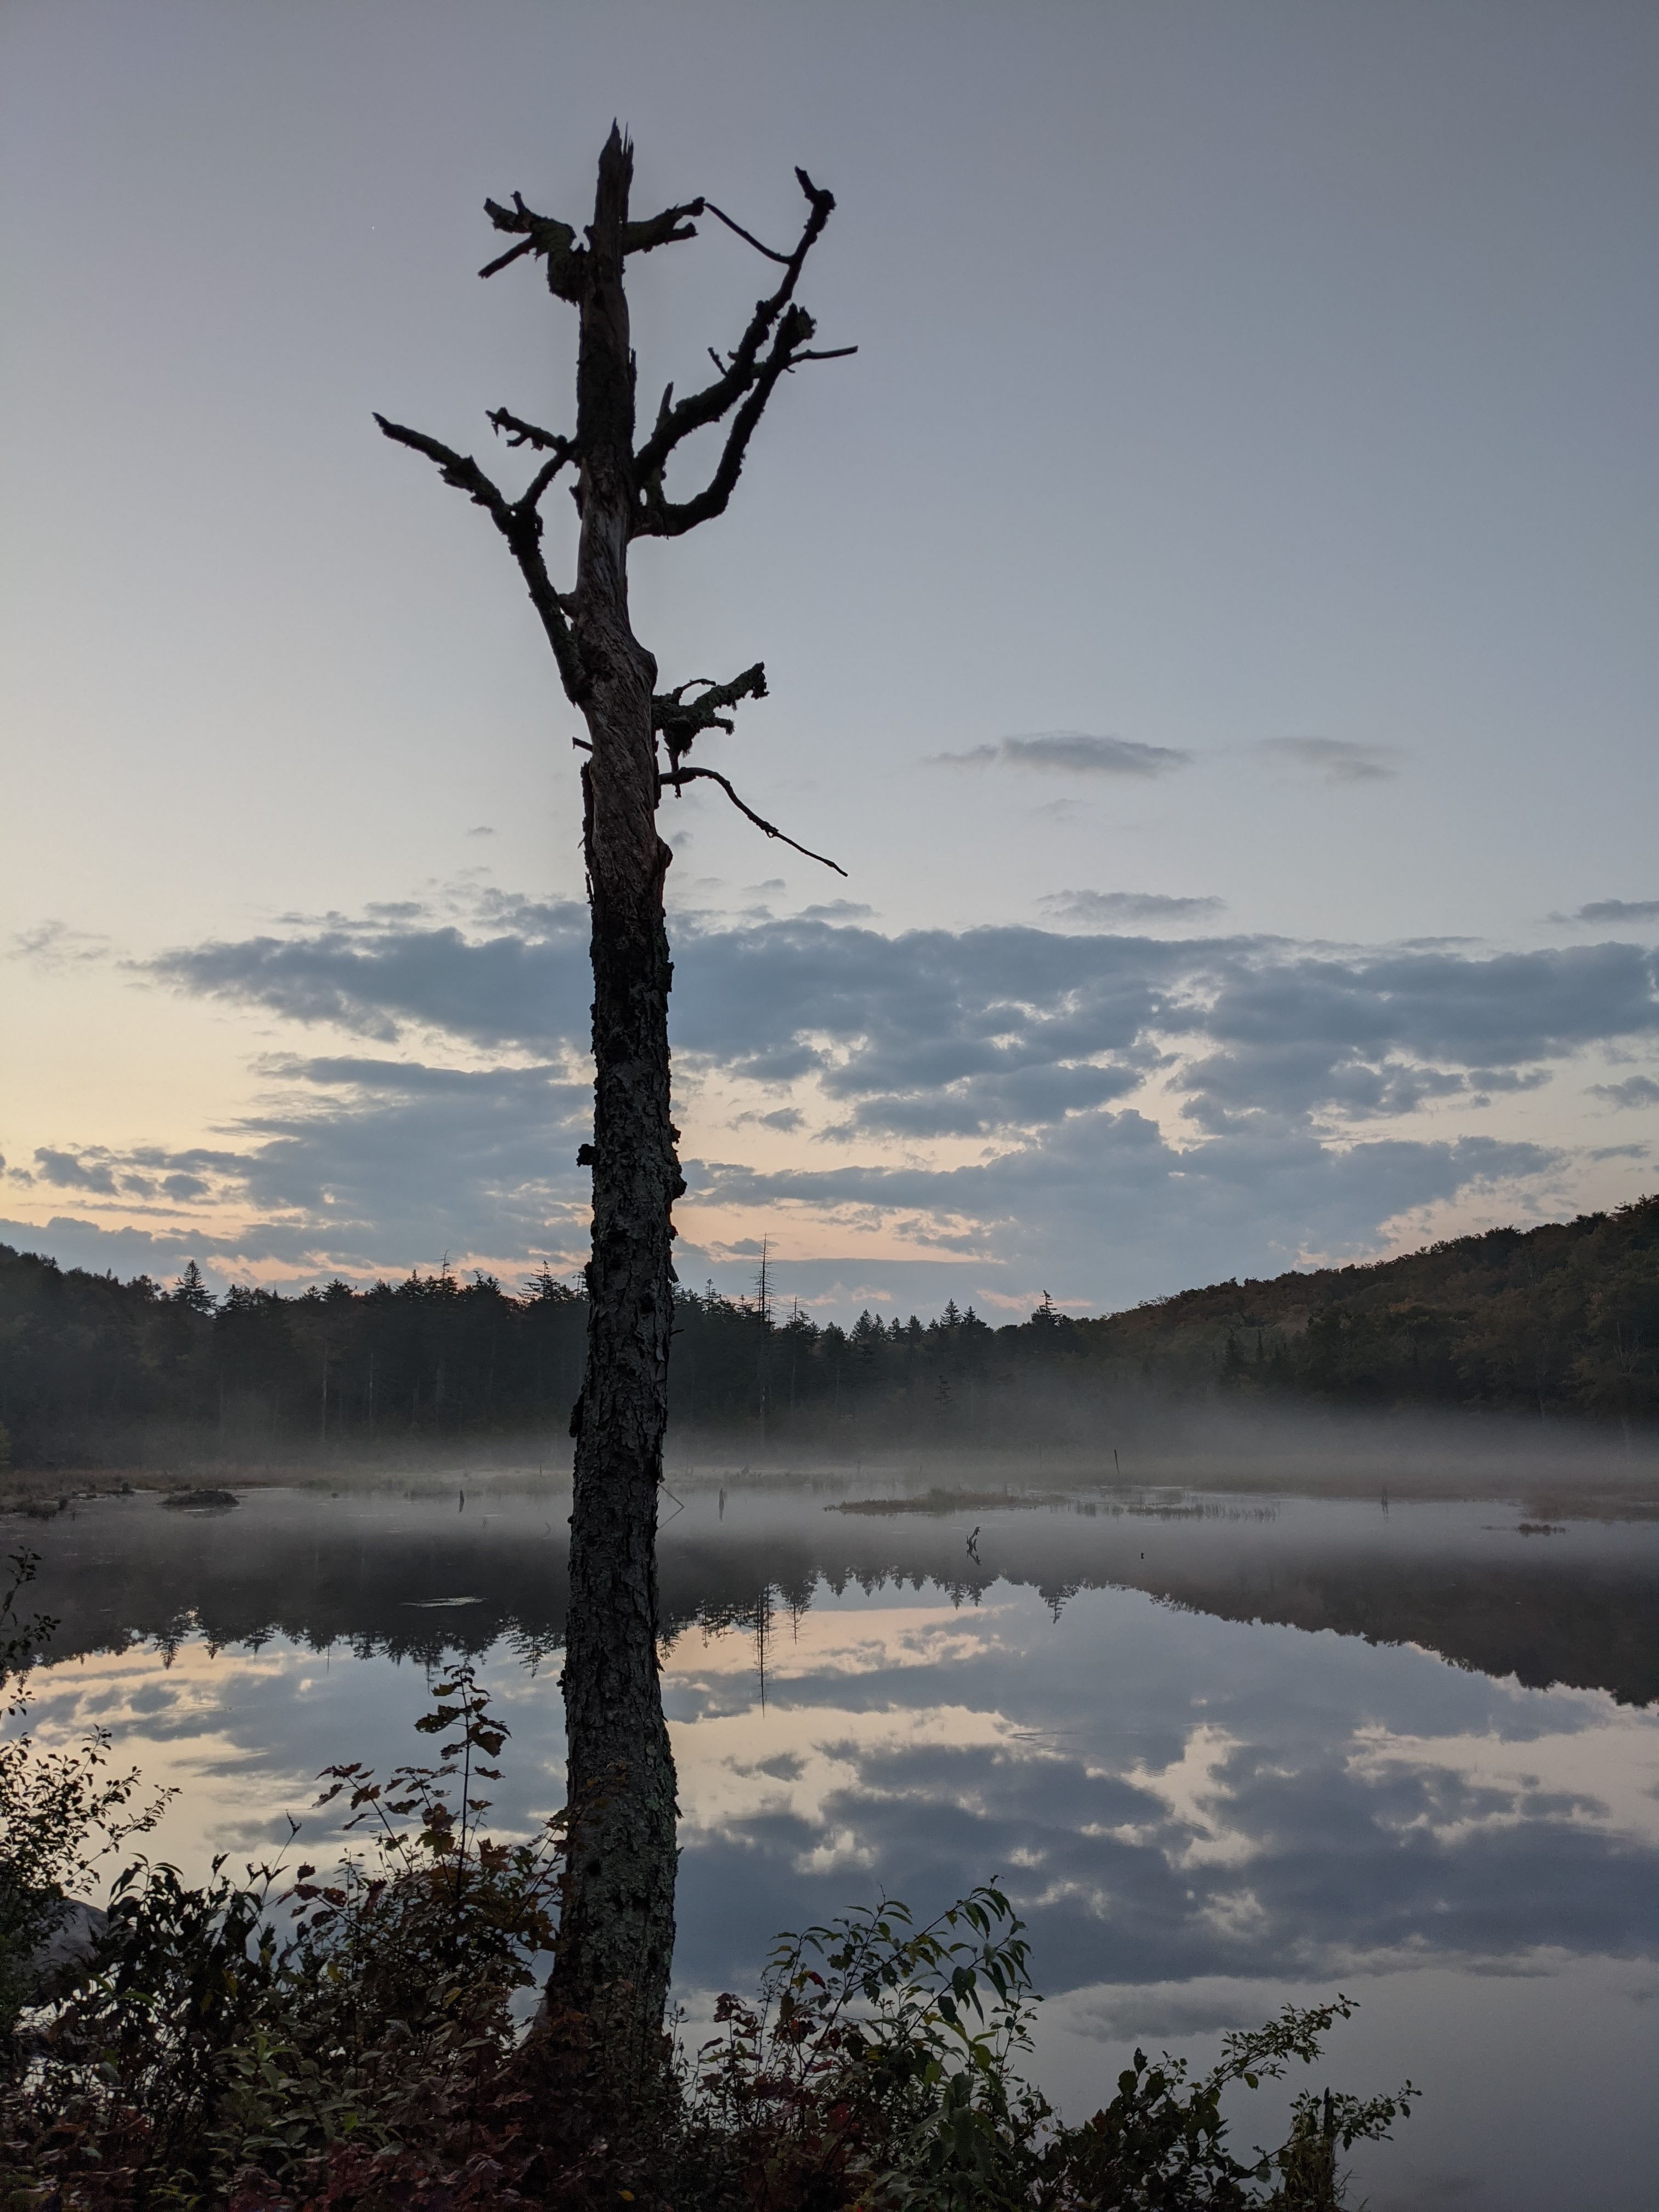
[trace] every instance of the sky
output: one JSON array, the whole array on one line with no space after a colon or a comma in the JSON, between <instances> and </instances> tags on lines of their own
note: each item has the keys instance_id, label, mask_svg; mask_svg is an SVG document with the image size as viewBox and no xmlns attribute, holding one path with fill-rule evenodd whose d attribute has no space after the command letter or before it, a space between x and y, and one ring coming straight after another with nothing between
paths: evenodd
<instances>
[{"instance_id":1,"label":"sky","mask_svg":"<svg viewBox=\"0 0 1659 2212\"><path fill-rule=\"evenodd\" d=\"M583 222L612 117L635 138L636 212L705 194L769 242L799 226L799 162L838 200L801 288L826 345L858 344L779 389L727 515L685 538L634 549L634 622L669 684L766 662L770 695L701 750L764 816L846 868L845 881L757 834L709 787L667 803L682 1279L745 1288L766 1237L781 1291L815 1313L1114 1309L1197 1283L1387 1255L1438 1237L1617 1205L1659 1185L1659 804L1655 234L1659 17L1645 5L1572 4L731 5L12 0L1 15L0 680L7 761L0 875L0 1239L100 1270L274 1283L580 1265L586 1237L587 987L573 714L509 558L482 515L374 428L377 409L474 453L514 491L529 473L484 422L492 406L569 426L574 323L523 263L483 285L489 194ZM769 266L707 219L696 240L629 264L643 412L737 336ZM560 503L548 545L568 564L575 521Z\"/></svg>"}]
</instances>

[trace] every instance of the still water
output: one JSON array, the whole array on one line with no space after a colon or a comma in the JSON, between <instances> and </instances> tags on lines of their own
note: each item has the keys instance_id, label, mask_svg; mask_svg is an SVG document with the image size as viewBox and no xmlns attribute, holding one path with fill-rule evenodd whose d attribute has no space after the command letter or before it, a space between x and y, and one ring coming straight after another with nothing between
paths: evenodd
<instances>
[{"instance_id":1,"label":"still water","mask_svg":"<svg viewBox=\"0 0 1659 2212\"><path fill-rule=\"evenodd\" d=\"M860 1486L726 1478L665 1499L661 1543L667 1700L682 1789L679 1993L694 2028L721 1988L749 1989L772 1933L887 1892L927 1908L1000 1875L1030 1926L1043 2008L1034 2070L1074 2116L1100 2104L1135 2041L1208 2059L1222 2032L1342 1988L1362 2009L1333 2039L1327 2078L1366 2094L1412 2076L1427 2094L1396 2142L1354 2159L1373 2212L1440 2206L1519 2212L1580 2203L1623 2212L1656 2203L1659 1972L1654 1851L1659 1829L1659 1522L1565 1519L1542 1529L1503 1503L1090 1492L1049 1498L915 1499ZM40 1598L63 1622L34 1714L42 1737L108 1726L122 1758L179 1793L151 1850L198 1875L213 1853L265 1856L300 1818L306 1856L323 1856L334 1831L310 1810L323 1764L360 1757L383 1769L418 1753L428 1670L458 1647L475 1654L514 1734L492 1820L501 1833L527 1829L559 1802L563 1750L557 1686L568 1492L534 1478L464 1476L420 1490L248 1491L234 1511L180 1514L149 1496L96 1501L26 1534L43 1557ZM1267 2141L1276 2114L1244 2110L1241 2132Z\"/></svg>"}]
</instances>

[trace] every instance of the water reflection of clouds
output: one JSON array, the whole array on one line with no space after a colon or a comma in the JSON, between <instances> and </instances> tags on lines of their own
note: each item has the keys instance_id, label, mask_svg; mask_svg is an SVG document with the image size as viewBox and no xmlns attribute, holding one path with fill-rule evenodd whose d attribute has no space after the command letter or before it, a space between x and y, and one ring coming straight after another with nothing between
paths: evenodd
<instances>
[{"instance_id":1,"label":"water reflection of clouds","mask_svg":"<svg viewBox=\"0 0 1659 2212\"><path fill-rule=\"evenodd\" d=\"M1648 1849L1659 1846L1659 1733L1651 1719L1585 1698L1583 1725L1576 1729L1512 1738L1494 1731L1437 1737L1395 1735L1384 1723L1366 1723L1354 1731L1347 1769L1364 1780L1410 1778L1421 1793L1420 1808L1405 1820L1396 1808L1382 1819L1401 1833L1421 1829L1446 1848L1466 1843L1478 1834L1547 1821L1564 1822Z\"/></svg>"},{"instance_id":2,"label":"water reflection of clouds","mask_svg":"<svg viewBox=\"0 0 1659 2212\"><path fill-rule=\"evenodd\" d=\"M774 1703L766 1709L698 1718L677 1728L674 1738L682 1805L681 1836L686 1848L719 1842L752 1847L766 1831L776 1835L786 1823L813 1840L793 1855L801 1873L827 1873L838 1866L874 1866L877 1853L867 1818L848 1821L848 1808L906 1801L912 1793L899 1778L915 1771L931 1753L948 1752L957 1786L929 1789L927 1801L933 1812L971 1819L983 1814L983 1793L969 1779L990 1759L1008 1755L1011 1724L1004 1716L961 1705L858 1710L817 1705L806 1711ZM1019 1747L1013 1756L1030 1758L1029 1747Z\"/></svg>"},{"instance_id":3,"label":"water reflection of clouds","mask_svg":"<svg viewBox=\"0 0 1659 2212\"><path fill-rule=\"evenodd\" d=\"M1204 1721L1193 1727L1180 1757L1155 1772L1139 1760L1119 1778L1128 1786L1160 1802L1166 1810L1165 1820L1142 1824L1125 1822L1108 1830L1086 1825L1080 1832L1104 1835L1134 1846L1158 1848L1170 1865L1184 1869L1205 1865L1236 1865L1256 1856L1261 1842L1227 1821L1224 1810L1235 1794L1220 1771L1244 1747L1237 1737L1213 1723ZM1173 1838L1167 1832L1172 1822L1178 1833Z\"/></svg>"},{"instance_id":4,"label":"water reflection of clouds","mask_svg":"<svg viewBox=\"0 0 1659 2212\"><path fill-rule=\"evenodd\" d=\"M943 1611L937 1598L930 1604L851 1607L843 1601L816 1606L793 1617L781 1613L768 1637L764 1662L769 1683L800 1682L821 1674L857 1675L952 1666L999 1648L1000 1608L988 1606L968 1616ZM665 1664L665 1682L686 1690L707 1689L712 1677L737 1686L746 1707L752 1699L757 1669L755 1637L728 1628L688 1630L677 1639Z\"/></svg>"},{"instance_id":5,"label":"water reflection of clouds","mask_svg":"<svg viewBox=\"0 0 1659 2212\"><path fill-rule=\"evenodd\" d=\"M976 1612L888 1591L871 1602L849 1591L778 1623L767 1654L768 1699L758 1699L753 1634L682 1635L665 1670L684 1809L684 1962L696 1979L738 1979L773 1926L846 1903L851 1871L922 1902L1002 1872L1031 1918L1054 1986L1217 1973L1337 1973L1363 1960L1498 1962L1553 1945L1566 1953L1646 1948L1650 1849L1659 1838L1659 1721L1594 1692L1536 1692L1450 1668L1419 1652L1171 1612L1131 1591L1080 1592L1057 1626L1036 1592L1000 1585ZM187 1639L167 1666L151 1648L82 1658L43 1675L39 1732L60 1740L95 1721L114 1731L118 1756L184 1793L162 1839L169 1855L195 1865L210 1847L260 1850L281 1837L289 1810L309 1820L317 1769L329 1759L362 1756L383 1766L418 1753L410 1725L423 1704L422 1669L273 1644L218 1655ZM497 1651L486 1669L516 1733L498 1816L520 1832L557 1800L562 1730L556 1685Z\"/></svg>"},{"instance_id":6,"label":"water reflection of clouds","mask_svg":"<svg viewBox=\"0 0 1659 2212\"><path fill-rule=\"evenodd\" d=\"M1513 2211L1557 2203L1585 2157L1562 2155L1562 2133L1590 2127L1607 2206L1640 2203L1653 1994L1650 1845L1659 1826L1659 1718L1592 1692L1541 1692L1452 1667L1423 1650L1175 1613L1130 1591L1080 1591L1056 1623L1037 1592L999 1586L975 1615L885 1601L808 1613L769 1650L767 1705L755 1697L754 1643L733 1632L703 1653L682 1638L676 1735L686 1810L680 1969L694 2017L742 1978L760 1927L820 1917L883 1887L925 1905L1000 1871L1030 1924L1046 2006L1036 2050L1043 2080L1073 2112L1100 2101L1133 2040L1217 2055L1218 2033L1346 1986L1364 2002L1334 2057L1339 2078L1371 2086L1410 2074L1429 2083L1432 2106L1383 2157L1361 2160L1363 2191L1380 2212L1454 2204ZM1239 2112L1240 2129L1273 2135L1268 2114Z\"/></svg>"},{"instance_id":7,"label":"water reflection of clouds","mask_svg":"<svg viewBox=\"0 0 1659 2212\"><path fill-rule=\"evenodd\" d=\"M689 1845L714 1880L713 1855L736 1847L764 1896L769 1865L799 1878L866 1867L900 1893L925 1899L997 1870L1007 1875L1063 1980L1232 1972L1333 1973L1364 1958L1497 1960L1553 1940L1575 1950L1638 1942L1644 1882L1631 1846L1652 1832L1652 1807L1641 1795L1659 1753L1656 1722L1591 1692L1544 1695L1454 1669L1419 1652L1172 1614L1130 1592L1081 1592L1058 1628L1034 1592L1018 1591L967 1617L915 1607L810 1614L769 1653L767 1708L753 1696L754 1647L733 1634L702 1654L681 1643L672 1680ZM690 1670L718 1654L721 1672Z\"/></svg>"},{"instance_id":8,"label":"water reflection of clouds","mask_svg":"<svg viewBox=\"0 0 1659 2212\"><path fill-rule=\"evenodd\" d=\"M1595 2051L1565 2066L1561 2112L1588 2125L1594 2085L1628 2076L1656 2019L1651 1851L1659 1837L1659 1716L1596 1690L1531 1690L1408 1645L1250 1620L1266 1540L1288 1577L1293 1513L1270 1529L1161 1528L1159 1544L1205 1560L1217 1611L1159 1603L1141 1589L1091 1584L1051 1605L1061 1565L1100 1532L1006 1515L986 1551L1009 1570L965 1607L924 1573L928 1532L897 1527L850 1573L846 1546L875 1541L860 1523L824 1522L838 1549L814 1579L817 1504L777 1529L803 1531L798 1556L769 1524L750 1550L722 1553L708 1529L693 1577L681 1562L682 1620L701 1579L711 1625L681 1632L664 1664L684 1810L678 1966L688 1996L749 1985L774 1930L826 1917L884 1888L927 1909L999 1873L1030 1924L1045 2008L1043 2076L1075 2106L1098 2093L1125 2036L1184 2042L1344 1985L1366 1996L1339 2069L1354 2081L1428 2076L1436 2103L1468 2131L1498 2107L1541 2175L1548 2158L1525 2130L1549 2093L1540 2054ZM169 1664L154 1644L64 1661L40 1676L40 1734L61 1741L95 1719L114 1731L116 1757L183 1793L149 1848L198 1877L214 1850L262 1857L301 1816L305 1856L325 1854L337 1829L312 1813L319 1765L356 1756L384 1768L429 1750L410 1727L426 1704L426 1662L386 1655L411 1618L459 1635L468 1615L407 1611L406 1595L485 1587L419 1525L418 1574L397 1554L380 1613L355 1584L308 1614L302 1575L283 1634L218 1650L184 1634ZM555 1668L524 1665L511 1640L522 1617L551 1650L555 1631L520 1591L482 1670L515 1732L492 1821L523 1834L559 1801L564 1741ZM1409 2166L1394 2154L1367 2187L1374 2204L1534 2206L1568 2200L1529 2186L1446 2198L1417 2185L1391 2199L1386 2177ZM158 1570L133 1569L156 1618L185 1617ZM358 1553L307 1542L326 1565L330 1593ZM102 1620L101 1585L86 1595L66 1562L65 1595ZM226 1591L246 1579L240 1552L222 1562ZM1445 2136L1415 2120L1409 2158ZM1595 2109L1598 2138L1635 2122ZM787 1565L792 1606L764 1599ZM1493 2079L1499 2049L1526 2095ZM351 1625L331 1648L313 1618Z\"/></svg>"},{"instance_id":9,"label":"water reflection of clouds","mask_svg":"<svg viewBox=\"0 0 1659 2212\"><path fill-rule=\"evenodd\" d=\"M214 1850L258 1850L285 1832L287 1814L315 1797L314 1762L263 1741L264 1729L248 1723L311 1687L301 1670L313 1656L281 1647L257 1654L215 1652L204 1644L182 1642L166 1663L152 1647L91 1656L39 1675L31 1724L39 1742L52 1749L74 1742L95 1725L112 1733L112 1765L139 1769L146 1798L162 1790L176 1792L173 1806L147 1846L149 1856L180 1862L194 1879L205 1870L200 1861Z\"/></svg>"}]
</instances>

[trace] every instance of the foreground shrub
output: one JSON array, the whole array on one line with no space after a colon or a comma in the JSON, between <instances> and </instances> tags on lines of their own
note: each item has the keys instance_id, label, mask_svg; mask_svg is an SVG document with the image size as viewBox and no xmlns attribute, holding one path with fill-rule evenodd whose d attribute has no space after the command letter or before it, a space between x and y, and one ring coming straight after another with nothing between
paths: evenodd
<instances>
[{"instance_id":1,"label":"foreground shrub","mask_svg":"<svg viewBox=\"0 0 1659 2212\"><path fill-rule=\"evenodd\" d=\"M171 1792L134 1808L140 1777L108 1771L108 1732L95 1728L66 1752L44 1752L26 1726L0 1742L0 2073L9 2073L21 2060L15 2033L22 2010L41 1992L41 1954L67 1918L75 1896L95 1884L100 1863L134 1835L153 1826ZM58 1624L46 1614L24 1615L19 1608L39 1564L33 1555L19 1552L9 1560L10 1575L0 1599L0 1694L7 1722L27 1722L33 1667Z\"/></svg>"},{"instance_id":2,"label":"foreground shrub","mask_svg":"<svg viewBox=\"0 0 1659 2212\"><path fill-rule=\"evenodd\" d=\"M1263 2029L1226 2038L1221 2063L1194 2081L1183 2060L1136 2054L1111 2104L1081 2127L1067 2127L1017 2066L1030 2045L1036 2002L1023 1924L1000 1889L985 1885L920 1929L896 1900L780 1940L756 2005L720 1999L721 2035L703 2046L687 2084L679 2202L781 2212L786 2208L915 2208L915 2211L1185 2212L1186 2208L1291 2207L1317 2212L1342 2202L1337 2154L1361 2140L1385 2139L1395 2119L1409 2117L1413 2087L1365 2102L1329 2092L1297 2097L1289 2137L1278 2151L1240 2160L1228 2147L1224 2093L1283 2077L1292 2060L1312 2064L1331 2026L1356 2009L1346 1997L1310 2009L1288 2007Z\"/></svg>"},{"instance_id":3,"label":"foreground shrub","mask_svg":"<svg viewBox=\"0 0 1659 2212\"><path fill-rule=\"evenodd\" d=\"M511 2001L551 1944L556 1837L551 1830L532 1844L501 1844L477 1830L487 1801L472 1794L507 1735L468 1668L438 1686L436 1708L416 1726L454 1734L434 1766L404 1766L384 1786L359 1765L331 1770L325 1802L349 1790L352 1827L372 1822L368 1851L349 1856L327 1883L312 1869L252 1868L236 1883L218 1860L207 1885L188 1887L173 1867L141 1863L121 1875L86 1974L51 2022L28 2092L14 2100L13 2157L79 2206L335 2198L328 2172L345 2149L423 2172L472 2156L475 2138L499 2142L515 2090L508 2077L519 2051Z\"/></svg>"}]
</instances>

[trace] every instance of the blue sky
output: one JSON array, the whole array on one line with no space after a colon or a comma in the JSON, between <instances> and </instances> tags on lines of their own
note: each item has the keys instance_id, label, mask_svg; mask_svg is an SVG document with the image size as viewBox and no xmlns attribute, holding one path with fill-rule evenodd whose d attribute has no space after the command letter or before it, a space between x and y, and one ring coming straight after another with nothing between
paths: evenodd
<instances>
[{"instance_id":1,"label":"blue sky","mask_svg":"<svg viewBox=\"0 0 1659 2212\"><path fill-rule=\"evenodd\" d=\"M0 1236L82 1263L295 1280L467 1261L514 1274L580 1256L585 1012L572 714L494 533L369 421L378 407L514 471L483 410L567 419L574 345L567 313L517 269L483 287L486 192L581 217L612 114L633 129L641 205L707 193L763 236L793 227L799 161L841 203L805 287L826 340L861 348L779 392L729 515L689 540L636 549L635 619L669 683L767 660L771 693L711 755L764 813L848 869L846 884L757 836L712 793L669 805L685 1263L738 1285L763 1234L816 1306L1022 1305L1043 1288L1084 1307L1620 1200L1654 1184L1656 946L1654 137L1659 23L1640 6L763 7L66 4L12 8L0 30L6 270L3 674L9 750ZM742 324L761 264L709 224L698 241L637 265L635 313L647 404Z\"/></svg>"}]
</instances>

